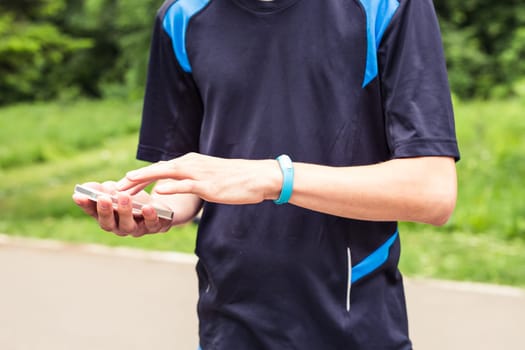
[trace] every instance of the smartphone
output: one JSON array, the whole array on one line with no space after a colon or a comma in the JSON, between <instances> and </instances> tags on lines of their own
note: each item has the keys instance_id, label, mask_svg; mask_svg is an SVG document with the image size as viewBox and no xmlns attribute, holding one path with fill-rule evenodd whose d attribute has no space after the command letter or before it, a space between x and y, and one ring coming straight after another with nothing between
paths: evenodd
<instances>
[{"instance_id":1,"label":"smartphone","mask_svg":"<svg viewBox=\"0 0 525 350\"><path fill-rule=\"evenodd\" d=\"M101 196L109 196L113 203L113 208L117 210L117 197L113 195L110 195L82 185L77 184L74 189L74 192L87 196L91 201L97 202L100 195ZM173 216L173 212L169 209L163 208L153 203L151 204L156 211L159 218L168 220L172 220ZM142 207L149 203L142 203L136 199L132 201L132 209L134 215L142 215L141 213Z\"/></svg>"}]
</instances>

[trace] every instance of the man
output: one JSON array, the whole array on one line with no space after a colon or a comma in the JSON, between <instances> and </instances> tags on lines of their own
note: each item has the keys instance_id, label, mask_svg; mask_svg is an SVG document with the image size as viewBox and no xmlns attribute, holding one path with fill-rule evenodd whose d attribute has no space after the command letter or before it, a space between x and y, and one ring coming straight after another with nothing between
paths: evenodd
<instances>
[{"instance_id":1,"label":"man","mask_svg":"<svg viewBox=\"0 0 525 350\"><path fill-rule=\"evenodd\" d=\"M438 26L431 0L168 0L159 11L153 38L138 158L159 163L131 172L117 184L90 184L107 192L117 189L119 193L118 221L107 198L96 205L77 195L74 200L106 230L135 236L168 230L171 226L190 220L205 203L198 234L196 250L198 257L200 338L202 350L247 349L410 349L402 279L397 267L400 249L397 221L404 220L440 225L446 223L456 203L455 160L459 159L450 96ZM133 218L129 197L156 180L152 198L169 206L175 213L173 223L157 219L153 207L144 207L142 219Z\"/></svg>"}]
</instances>

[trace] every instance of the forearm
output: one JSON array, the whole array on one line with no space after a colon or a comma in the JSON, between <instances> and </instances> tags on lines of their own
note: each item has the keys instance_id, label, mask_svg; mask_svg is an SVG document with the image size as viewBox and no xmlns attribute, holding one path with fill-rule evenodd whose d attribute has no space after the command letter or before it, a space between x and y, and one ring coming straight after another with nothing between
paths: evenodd
<instances>
[{"instance_id":1,"label":"forearm","mask_svg":"<svg viewBox=\"0 0 525 350\"><path fill-rule=\"evenodd\" d=\"M160 194L155 191L155 187L173 182L175 180L158 180L151 192L152 199L165 205L171 209L174 213L173 217L172 226L180 225L188 222L194 218L202 207L202 200L196 195L190 193L172 194Z\"/></svg>"},{"instance_id":2,"label":"forearm","mask_svg":"<svg viewBox=\"0 0 525 350\"><path fill-rule=\"evenodd\" d=\"M447 221L455 205L456 195L456 177L454 159L445 157L423 157L417 158L397 159L374 165L347 167L332 167L294 162L295 178L290 203L305 208L334 215L356 219L376 221L412 221L440 225ZM173 194L190 193L211 202L229 204L251 204L278 198L282 187L283 177L278 164L275 160L248 160L219 158L192 153L167 162L160 162L128 173L121 183L118 189L137 192L144 188L147 184L160 179L176 179L166 186L158 187L158 192L164 195Z\"/></svg>"},{"instance_id":3,"label":"forearm","mask_svg":"<svg viewBox=\"0 0 525 350\"><path fill-rule=\"evenodd\" d=\"M441 225L447 221L453 210L456 198L456 179L454 159L429 157L425 158L398 159L374 165L353 167L329 167L295 162L295 175L293 191L290 203L305 208L334 215L357 219L376 221L413 221ZM277 181L279 185L268 192L272 198L277 198L281 184Z\"/></svg>"}]
</instances>

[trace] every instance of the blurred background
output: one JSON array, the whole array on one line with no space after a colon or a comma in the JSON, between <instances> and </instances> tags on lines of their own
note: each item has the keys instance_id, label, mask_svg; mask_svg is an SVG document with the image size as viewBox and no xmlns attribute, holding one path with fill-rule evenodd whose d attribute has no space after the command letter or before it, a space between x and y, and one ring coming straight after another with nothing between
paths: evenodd
<instances>
[{"instance_id":1,"label":"blurred background","mask_svg":"<svg viewBox=\"0 0 525 350\"><path fill-rule=\"evenodd\" d=\"M137 247L156 250L193 252L196 226L192 225L174 229L170 233L137 239L116 237L102 231L73 204L71 196L75 183L120 179L127 170L143 165L134 159L140 118L152 24L162 0L0 0L0 232L8 235ZM525 281L525 61L525 7L522 0L436 0L435 4L440 20L456 114L457 130L462 159L458 164L459 194L456 211L448 224L440 228L404 223L400 226L403 248L401 269L406 275L493 283L525 287Z\"/></svg>"}]
</instances>

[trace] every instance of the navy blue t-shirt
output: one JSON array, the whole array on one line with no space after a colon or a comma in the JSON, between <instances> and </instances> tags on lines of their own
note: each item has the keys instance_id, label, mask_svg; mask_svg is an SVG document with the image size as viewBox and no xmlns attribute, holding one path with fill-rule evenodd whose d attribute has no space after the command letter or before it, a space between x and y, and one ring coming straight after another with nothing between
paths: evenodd
<instances>
[{"instance_id":1,"label":"navy blue t-shirt","mask_svg":"<svg viewBox=\"0 0 525 350\"><path fill-rule=\"evenodd\" d=\"M152 43L138 158L154 162L193 152L228 158L267 159L286 153L295 161L334 166L367 165L402 157L443 156L459 158L449 89L439 29L431 0L168 0L158 12ZM206 203L197 238L200 338L203 350L311 349L316 350L377 349L410 349L402 279L397 267L400 249L396 222L367 222L328 215L289 205L278 206L269 201L254 205L227 205Z\"/></svg>"}]
</instances>

